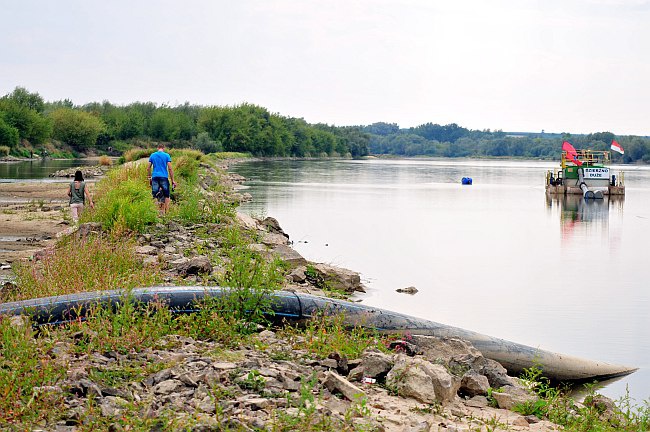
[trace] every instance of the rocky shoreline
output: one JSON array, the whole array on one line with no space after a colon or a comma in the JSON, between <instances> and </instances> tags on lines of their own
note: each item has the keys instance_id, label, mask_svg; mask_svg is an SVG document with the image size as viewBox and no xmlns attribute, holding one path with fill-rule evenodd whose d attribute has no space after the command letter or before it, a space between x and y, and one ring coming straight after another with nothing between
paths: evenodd
<instances>
[{"instance_id":1,"label":"rocky shoreline","mask_svg":"<svg viewBox=\"0 0 650 432\"><path fill-rule=\"evenodd\" d=\"M168 336L163 344L169 347L124 354L110 352L78 357L72 353L72 346L90 335L80 334L57 344L52 354L53 360L66 365L67 375L58 385L33 391L59 394L65 392L68 411L64 420L43 430L76 432L86 417L89 400L93 400L101 409L93 414L110 420L119 418L134 403L143 406L142 416L152 419L170 410L193 425L189 430L264 430L278 416L304 416L306 412L319 418L330 418L334 425L350 425L351 430L404 431L549 431L562 429L555 424L532 415L524 416L511 410L518 404L534 404L537 399L526 383L509 375L501 365L486 358L469 343L458 339L403 335L392 340L386 350L368 349L357 359L338 352L317 357L304 348L304 340L279 328L261 329L251 342L234 349L226 349L218 343L177 336ZM291 248L289 237L272 217L258 219L239 213L232 222L246 228L254 242L249 247L269 257L280 256L290 267L284 289L318 295L347 295L364 290L358 273L321 263L309 262ZM185 226L172 221L156 226L152 233L138 236L136 250L146 265L161 265L168 281L183 280L186 284L210 285L223 270L205 251L215 251L220 248L215 238L199 238L195 233L207 227L200 225ZM209 186L217 180L227 186L226 194L217 198L239 202L249 198L234 189L244 179L235 174L221 172L228 167L225 162L221 167L203 166L200 183L207 198L212 198ZM149 369L154 363L165 366L125 385L109 386L94 379L90 371L113 371L117 368ZM64 235L85 235L102 232L98 224L85 224L77 229L65 229ZM209 230L221 228L217 223ZM228 397L214 398L217 393Z\"/></svg>"}]
</instances>

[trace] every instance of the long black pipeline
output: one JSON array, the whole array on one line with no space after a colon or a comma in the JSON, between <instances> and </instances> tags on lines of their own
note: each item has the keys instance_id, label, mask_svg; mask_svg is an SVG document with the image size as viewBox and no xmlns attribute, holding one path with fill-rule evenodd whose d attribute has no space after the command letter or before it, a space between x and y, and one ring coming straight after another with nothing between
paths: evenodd
<instances>
[{"instance_id":1,"label":"long black pipeline","mask_svg":"<svg viewBox=\"0 0 650 432\"><path fill-rule=\"evenodd\" d=\"M635 372L636 368L588 360L547 351L462 329L378 308L345 301L285 291L271 293L273 314L268 317L275 321L301 322L319 315L344 315L346 324L371 328L381 332L406 332L413 334L460 338L471 342L484 356L500 363L512 374L519 374L526 368L540 367L548 378L559 381L603 380L622 376ZM204 298L218 298L230 292L229 288L189 286L161 287L157 286L126 291L122 290L101 291L42 298L0 304L0 315L28 315L36 325L65 323L84 318L89 309L99 304L114 307L126 301L141 303L163 302L175 313L191 313L197 311L197 304Z\"/></svg>"}]
</instances>

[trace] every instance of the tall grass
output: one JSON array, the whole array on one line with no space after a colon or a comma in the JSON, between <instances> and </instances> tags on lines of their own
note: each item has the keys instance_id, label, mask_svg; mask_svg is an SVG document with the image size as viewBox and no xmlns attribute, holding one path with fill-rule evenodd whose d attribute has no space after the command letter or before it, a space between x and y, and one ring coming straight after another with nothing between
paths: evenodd
<instances>
[{"instance_id":1,"label":"tall grass","mask_svg":"<svg viewBox=\"0 0 650 432\"><path fill-rule=\"evenodd\" d=\"M90 291L117 289L125 289L156 284L162 280L160 268L156 266L144 266L135 253L133 244L125 238L113 239L97 237L89 237L84 240L73 238L61 242L36 265L28 262L20 262L13 267L16 275L17 290L10 292L8 300L18 300Z\"/></svg>"},{"instance_id":2,"label":"tall grass","mask_svg":"<svg viewBox=\"0 0 650 432\"><path fill-rule=\"evenodd\" d=\"M104 229L115 230L120 233L130 230L140 232L148 225L155 223L158 217L158 211L155 203L151 195L151 190L147 178L146 165L141 165L109 171L107 177L97 184L95 196L96 206L94 210L84 214L82 221L96 221L101 223Z\"/></svg>"},{"instance_id":3,"label":"tall grass","mask_svg":"<svg viewBox=\"0 0 650 432\"><path fill-rule=\"evenodd\" d=\"M52 347L52 343L36 336L30 325L13 325L8 317L0 316L0 430L26 430L25 424L33 424L40 421L55 419L60 409L63 405L64 394L54 391L48 391L47 386L53 386L65 376L65 370L63 366L57 365L51 357L41 355Z\"/></svg>"}]
</instances>

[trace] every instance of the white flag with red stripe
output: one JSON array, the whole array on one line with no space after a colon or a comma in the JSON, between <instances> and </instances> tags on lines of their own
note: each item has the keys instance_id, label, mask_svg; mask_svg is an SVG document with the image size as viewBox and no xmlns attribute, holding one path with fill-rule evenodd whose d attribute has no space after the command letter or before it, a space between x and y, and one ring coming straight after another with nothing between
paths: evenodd
<instances>
[{"instance_id":1,"label":"white flag with red stripe","mask_svg":"<svg viewBox=\"0 0 650 432\"><path fill-rule=\"evenodd\" d=\"M624 150L622 146L615 140L613 140L611 145L611 149L621 154L624 154Z\"/></svg>"}]
</instances>

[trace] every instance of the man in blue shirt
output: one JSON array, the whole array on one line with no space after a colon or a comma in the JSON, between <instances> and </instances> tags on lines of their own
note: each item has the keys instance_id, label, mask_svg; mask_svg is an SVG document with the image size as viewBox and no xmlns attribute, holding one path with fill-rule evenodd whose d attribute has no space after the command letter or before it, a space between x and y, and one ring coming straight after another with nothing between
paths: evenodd
<instances>
[{"instance_id":1,"label":"man in blue shirt","mask_svg":"<svg viewBox=\"0 0 650 432\"><path fill-rule=\"evenodd\" d=\"M162 213L168 212L170 201L170 179L173 186L176 187L172 168L170 155L164 151L164 145L160 143L156 152L152 153L149 159L148 174L149 181L151 185L153 197L157 199L159 207Z\"/></svg>"}]
</instances>

